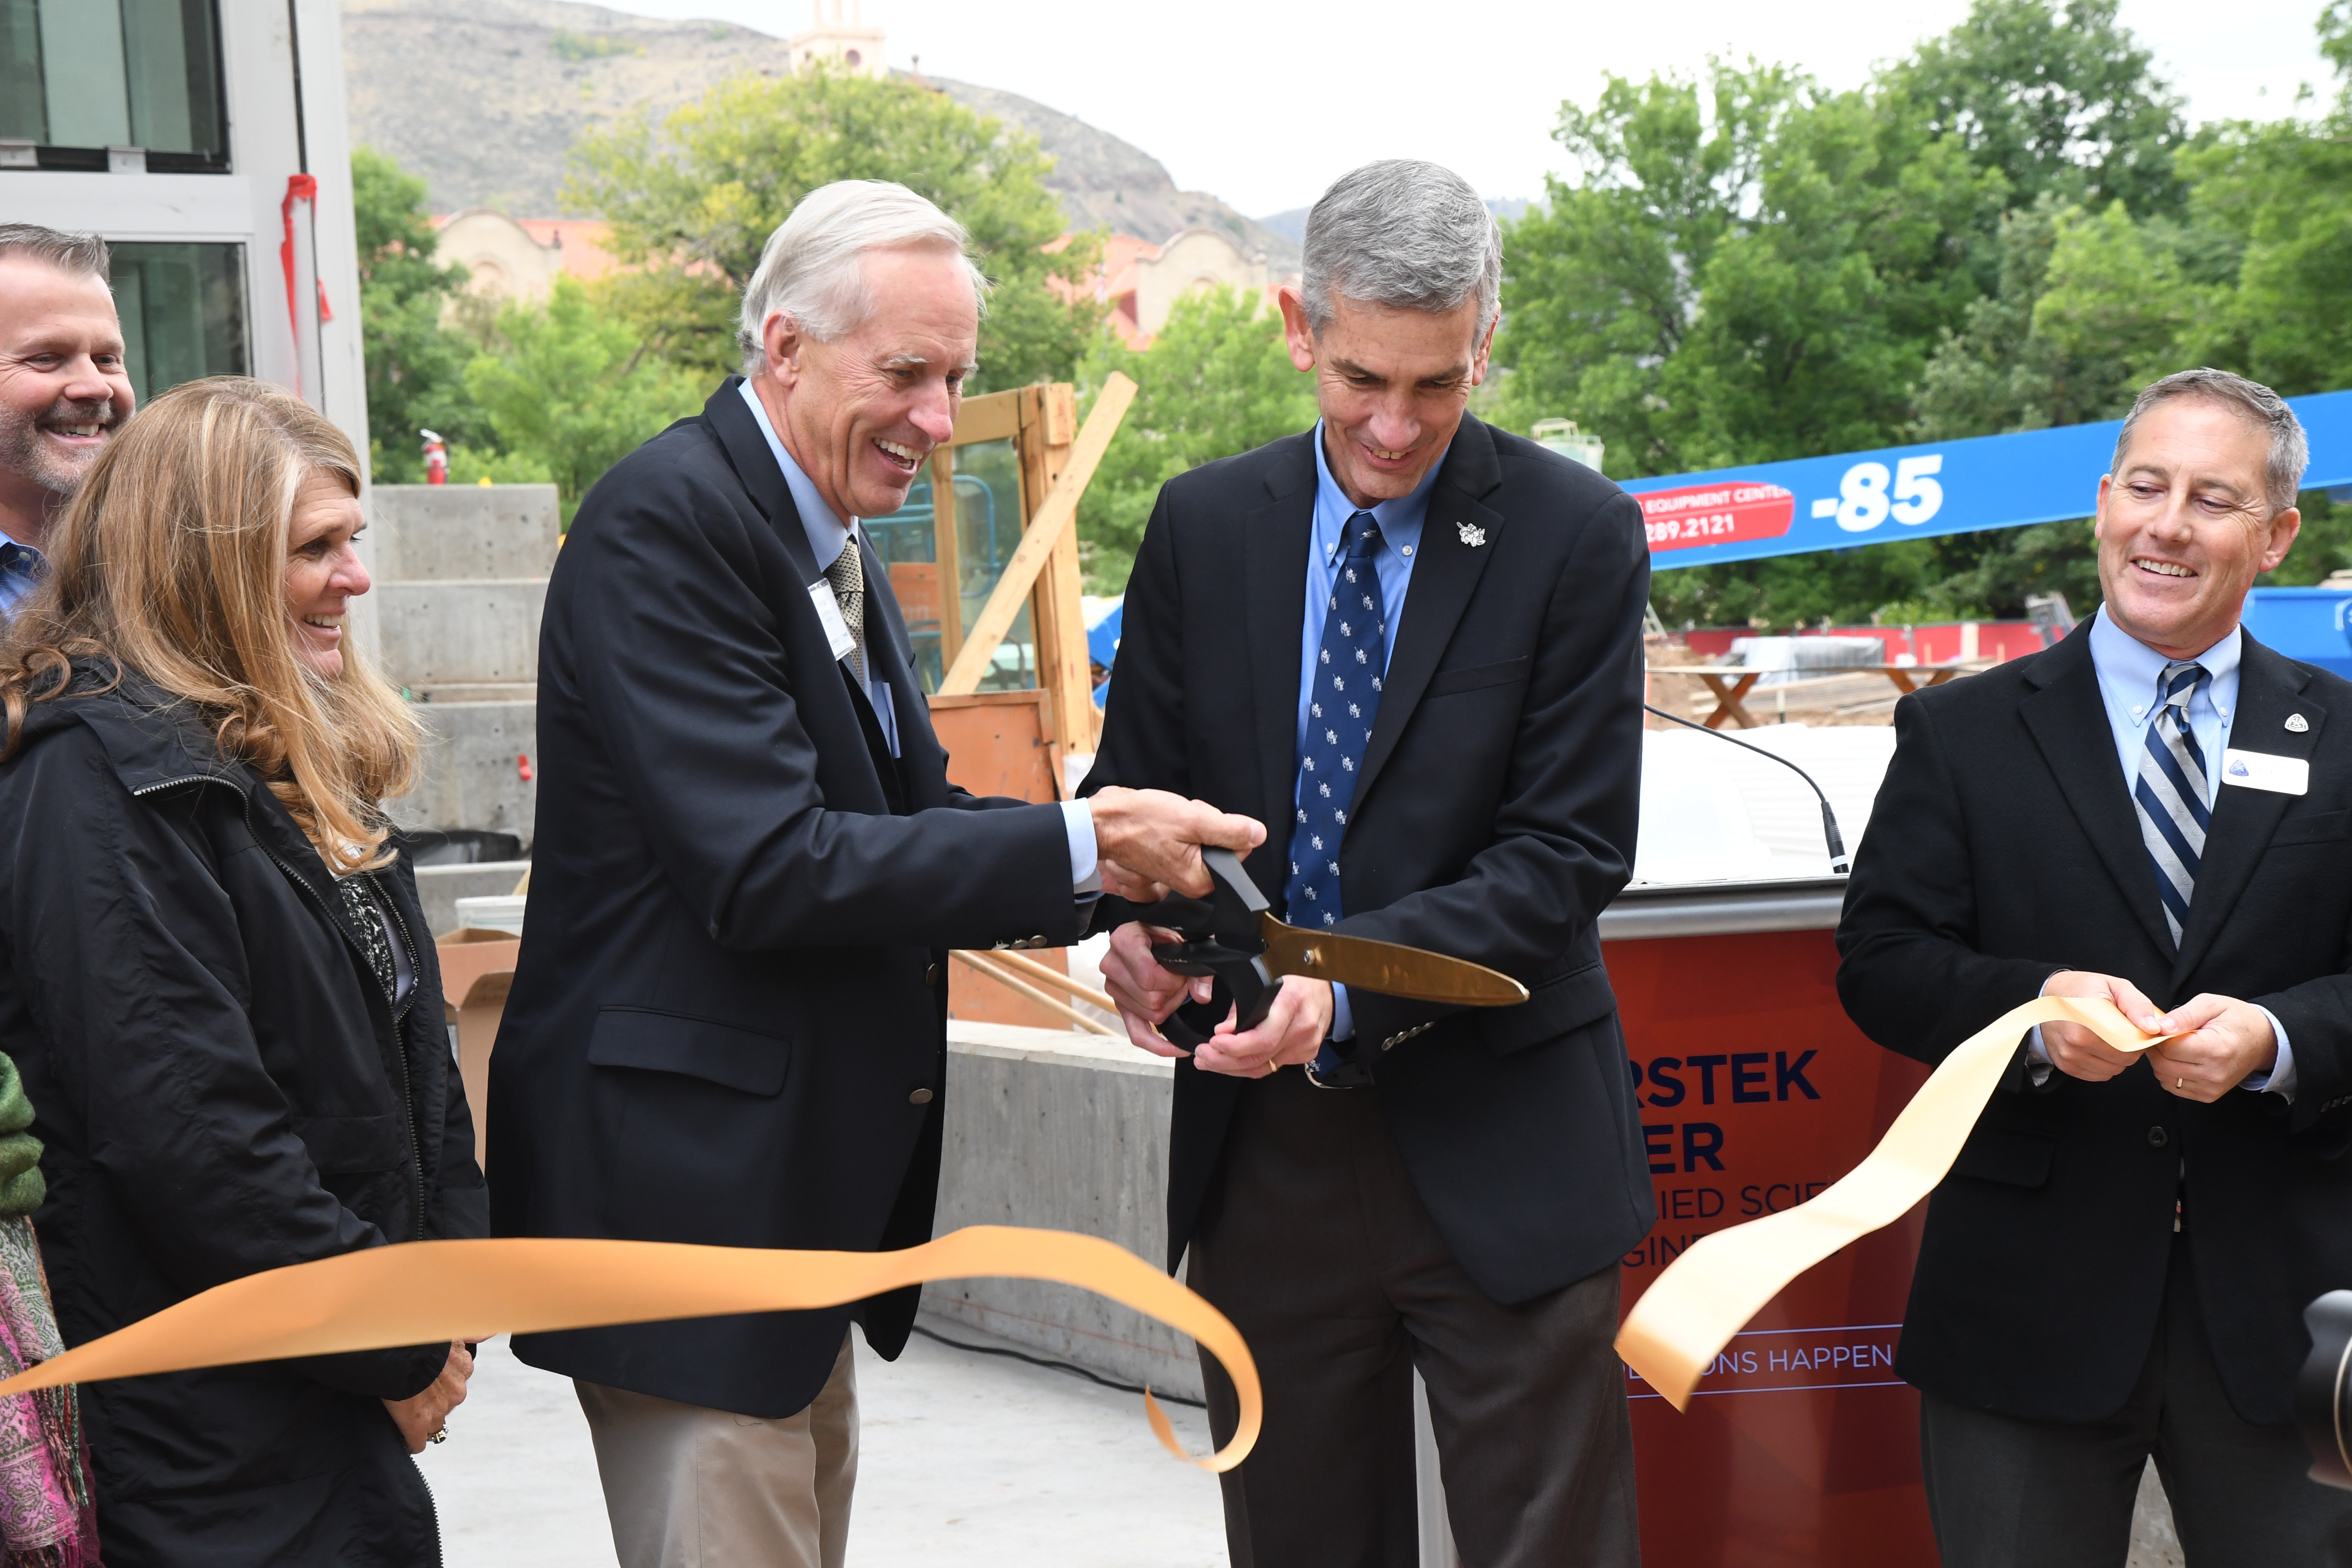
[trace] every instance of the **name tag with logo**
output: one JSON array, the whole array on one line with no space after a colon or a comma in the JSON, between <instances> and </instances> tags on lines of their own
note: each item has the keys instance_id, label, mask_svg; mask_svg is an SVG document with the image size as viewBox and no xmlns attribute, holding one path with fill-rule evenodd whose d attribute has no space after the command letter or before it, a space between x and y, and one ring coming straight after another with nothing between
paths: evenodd
<instances>
[{"instance_id":1,"label":"name tag with logo","mask_svg":"<svg viewBox=\"0 0 2352 1568\"><path fill-rule=\"evenodd\" d=\"M841 614L838 602L829 580L822 579L809 586L808 592L828 637L833 656L837 661L847 657L856 646Z\"/></svg>"},{"instance_id":2,"label":"name tag with logo","mask_svg":"<svg viewBox=\"0 0 2352 1568\"><path fill-rule=\"evenodd\" d=\"M2305 759L2228 748L2224 752L2221 770L2221 784L2294 795L2307 795L2310 763Z\"/></svg>"}]
</instances>

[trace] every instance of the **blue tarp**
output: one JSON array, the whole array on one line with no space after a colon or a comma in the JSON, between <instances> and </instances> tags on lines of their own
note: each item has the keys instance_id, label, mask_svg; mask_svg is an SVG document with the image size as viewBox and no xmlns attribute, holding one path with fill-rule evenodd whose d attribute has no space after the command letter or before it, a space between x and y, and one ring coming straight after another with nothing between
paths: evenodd
<instances>
[{"instance_id":1,"label":"blue tarp","mask_svg":"<svg viewBox=\"0 0 2352 1568\"><path fill-rule=\"evenodd\" d=\"M2098 479L2108 470L2121 421L1761 464L1709 472L1622 481L1643 502L1654 571L1725 563L2087 517L2094 510ZM2312 460L2304 485L2309 490L2352 484L2352 392L2336 392L2289 400L2308 432Z\"/></svg>"},{"instance_id":2,"label":"blue tarp","mask_svg":"<svg viewBox=\"0 0 2352 1568\"><path fill-rule=\"evenodd\" d=\"M2250 591L2243 611L2242 625L2259 642L2285 656L2352 679L2352 629L2347 629L2347 615L2352 615L2352 589L2327 587L2257 587Z\"/></svg>"}]
</instances>

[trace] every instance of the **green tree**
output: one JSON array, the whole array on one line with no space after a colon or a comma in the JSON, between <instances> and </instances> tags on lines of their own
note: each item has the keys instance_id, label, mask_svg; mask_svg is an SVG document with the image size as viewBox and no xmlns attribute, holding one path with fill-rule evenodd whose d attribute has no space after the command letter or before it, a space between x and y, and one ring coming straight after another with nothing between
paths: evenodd
<instances>
[{"instance_id":1,"label":"green tree","mask_svg":"<svg viewBox=\"0 0 2352 1568\"><path fill-rule=\"evenodd\" d=\"M2352 315L2344 306L2352 296L2352 112L2342 109L2315 125L2289 119L2266 124L2228 126L2215 142L2183 157L2195 178L2190 208L2202 226L2227 237L2238 252L2234 285L2190 342L2198 357L2237 368L2286 394L2301 394L2352 385Z\"/></svg>"},{"instance_id":2,"label":"green tree","mask_svg":"<svg viewBox=\"0 0 2352 1568\"><path fill-rule=\"evenodd\" d=\"M2118 418L2146 382L2183 367L2181 339L2214 306L2211 292L2192 281L2175 249L2177 226L2135 221L2119 200L2095 216L2046 194L2032 206L2005 216L2000 231L2002 262L1997 291L1969 305L1962 329L1941 343L1917 391L1916 437L1928 441Z\"/></svg>"},{"instance_id":3,"label":"green tree","mask_svg":"<svg viewBox=\"0 0 2352 1568\"><path fill-rule=\"evenodd\" d=\"M377 482L420 482L425 476L418 428L430 427L456 443L480 443L489 436L488 426L467 389L464 372L478 347L461 333L444 325L444 315L467 279L464 269L435 262L436 237L425 216L425 184L378 152L361 146L352 155L361 287L362 330L370 425L370 467Z\"/></svg>"},{"instance_id":4,"label":"green tree","mask_svg":"<svg viewBox=\"0 0 2352 1568\"><path fill-rule=\"evenodd\" d=\"M1591 108L1564 104L1556 135L1576 166L1508 236L1496 418L1521 428L1547 416L1570 416L1608 442L1612 472L1632 478L2113 416L2139 381L2188 362L2187 340L2229 317L2220 303L2251 249L2184 194L2216 138L2192 147L2174 96L2106 0L1979 0L1965 22L1850 93L1829 93L1782 67L1713 65L1701 81L1609 79ZM2063 523L1986 534L1897 542L1780 560L1661 572L1654 600L1668 622L1857 620L1887 605L1947 606L1954 614L2019 613L2023 594L2061 587L2081 609L2096 597L2086 528ZM2329 284L2314 264L2296 273L2315 309Z\"/></svg>"},{"instance_id":5,"label":"green tree","mask_svg":"<svg viewBox=\"0 0 2352 1568\"><path fill-rule=\"evenodd\" d=\"M1078 528L1088 590L1109 595L1123 591L1159 489L1165 481L1203 462L1236 454L1310 427L1318 416L1311 378L1292 366L1279 321L1256 294L1221 286L1188 294L1174 302L1167 323L1147 351L1129 350L1107 331L1101 332L1077 371L1081 395L1090 402L1112 370L1125 373L1138 383L1138 395L1081 502Z\"/></svg>"},{"instance_id":6,"label":"green tree","mask_svg":"<svg viewBox=\"0 0 2352 1568\"><path fill-rule=\"evenodd\" d=\"M561 277L543 304L509 305L499 312L494 336L496 350L475 356L466 371L466 385L483 410L499 443L522 468L544 475L558 486L566 521L585 492L611 466L673 421L698 410L706 394L701 379L649 353L626 323L598 310L581 283Z\"/></svg>"},{"instance_id":7,"label":"green tree","mask_svg":"<svg viewBox=\"0 0 2352 1568\"><path fill-rule=\"evenodd\" d=\"M1976 169L1958 142L1887 112L1867 93L1826 94L1782 68L1714 66L1706 83L1610 78L1592 110L1564 104L1556 137L1580 164L1581 182L1549 181L1548 207L1513 226L1506 249L1505 323L1496 359L1512 374L1495 402L1499 418L1517 426L1563 412L1604 435L1621 476L1687 470L1880 444L1902 426L1936 331L1979 291L1969 267L1971 235L1993 223L2005 187L1998 172Z\"/></svg>"},{"instance_id":8,"label":"green tree","mask_svg":"<svg viewBox=\"0 0 2352 1568\"><path fill-rule=\"evenodd\" d=\"M2118 0L1977 0L1966 20L1883 74L1882 89L1909 100L1928 134L1956 136L1978 165L1999 171L2021 206L2047 193L2099 208L2119 199L2139 216L2177 210L2184 192L2173 158L2186 139L2180 100L2151 69L2152 56L2117 19Z\"/></svg>"},{"instance_id":9,"label":"green tree","mask_svg":"<svg viewBox=\"0 0 2352 1568\"><path fill-rule=\"evenodd\" d=\"M965 225L992 290L982 329L977 391L1069 376L1103 310L1090 297L1100 241L1089 233L1048 254L1066 227L1057 196L1043 183L1053 163L1034 138L903 79L847 76L818 68L780 78L742 77L719 85L656 126L641 115L575 142L566 203L608 220L614 254L640 275L615 284L606 297L660 353L709 375L733 371L741 358L733 340L737 301L769 236L810 189L849 177L897 181L929 198Z\"/></svg>"}]
</instances>

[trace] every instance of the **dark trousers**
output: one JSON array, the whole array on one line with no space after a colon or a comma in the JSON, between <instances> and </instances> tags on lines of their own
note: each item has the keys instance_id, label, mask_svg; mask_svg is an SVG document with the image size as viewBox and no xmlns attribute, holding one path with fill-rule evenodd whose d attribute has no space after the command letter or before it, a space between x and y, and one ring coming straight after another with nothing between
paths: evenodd
<instances>
[{"instance_id":1,"label":"dark trousers","mask_svg":"<svg viewBox=\"0 0 2352 1568\"><path fill-rule=\"evenodd\" d=\"M2137 1489L2151 1454L2171 1506L2188 1568L2352 1568L2352 1495L2309 1480L2310 1458L2291 1429L2250 1426L2230 1407L2208 1344L2185 1237L2175 1238L2164 1301L2147 1365L2122 1410L2102 1422L2078 1424L2025 1420L1955 1405L1928 1394L1922 1400L1922 1456L1929 1505L1944 1568L2124 1568Z\"/></svg>"},{"instance_id":2,"label":"dark trousers","mask_svg":"<svg viewBox=\"0 0 2352 1568\"><path fill-rule=\"evenodd\" d=\"M1233 1320L1251 1347L1265 1385L1265 1429L1253 1454L1222 1479L1231 1562L1238 1568L1411 1568L1417 1559L1412 1375L1417 1366L1426 1383L1452 1527L1465 1568L1628 1568L1639 1563L1633 1453L1623 1373L1611 1347L1618 1323L1618 1267L1532 1300L1503 1307L1482 1294L1458 1266L1413 1189L1372 1089L1320 1090L1292 1068L1249 1086L1226 1139L1221 1174L1192 1240L1188 1282ZM1239 1419L1232 1386L1212 1358L1202 1355L1212 1426L1222 1444Z\"/></svg>"}]
</instances>

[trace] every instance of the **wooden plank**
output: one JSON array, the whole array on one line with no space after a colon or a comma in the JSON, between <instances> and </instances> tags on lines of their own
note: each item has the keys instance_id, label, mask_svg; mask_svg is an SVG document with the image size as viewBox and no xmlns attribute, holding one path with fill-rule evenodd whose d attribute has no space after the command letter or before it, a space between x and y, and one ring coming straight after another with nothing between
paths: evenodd
<instances>
[{"instance_id":1,"label":"wooden plank","mask_svg":"<svg viewBox=\"0 0 2352 1568\"><path fill-rule=\"evenodd\" d=\"M954 663L962 643L961 584L960 537L954 483L952 445L936 448L930 460L934 504L935 558L940 583L940 630L943 674Z\"/></svg>"},{"instance_id":2,"label":"wooden plank","mask_svg":"<svg viewBox=\"0 0 2352 1568\"><path fill-rule=\"evenodd\" d=\"M1086 648L1076 531L1064 530L1030 595L1038 687L1053 692L1055 727L1052 734L1055 767L1062 773L1066 756L1093 751L1095 731ZM1033 519L1067 465L1076 428L1075 390L1068 383L1023 388L1020 467L1026 513Z\"/></svg>"},{"instance_id":3,"label":"wooden plank","mask_svg":"<svg viewBox=\"0 0 2352 1568\"><path fill-rule=\"evenodd\" d=\"M1082 583L1076 531L1074 526L1062 532L1033 593L1033 620L1037 628L1039 685L1055 694L1056 767L1071 753L1090 753L1096 749L1098 710L1094 707L1082 602ZM1077 429L1075 388L1066 382L1039 388L1042 468L1049 488L1067 467Z\"/></svg>"},{"instance_id":4,"label":"wooden plank","mask_svg":"<svg viewBox=\"0 0 2352 1568\"><path fill-rule=\"evenodd\" d=\"M1137 384L1123 374L1113 371L1072 448L1069 462L1023 537L941 687L942 695L972 693L1065 531L1074 531L1077 503L1135 396Z\"/></svg>"},{"instance_id":5,"label":"wooden plank","mask_svg":"<svg viewBox=\"0 0 2352 1568\"><path fill-rule=\"evenodd\" d=\"M1107 1012L1116 1012L1116 1003L1108 994L1084 985L1070 978L1066 973L1014 950L991 950L987 952L992 961L1078 1000L1088 1003ZM1066 950L1056 950L1056 956L1066 964Z\"/></svg>"},{"instance_id":6,"label":"wooden plank","mask_svg":"<svg viewBox=\"0 0 2352 1568\"><path fill-rule=\"evenodd\" d=\"M952 956L997 984L1012 990L1032 1003L1065 1018L1083 1030L1098 1036L1116 1037L1116 1032L1097 1020L1050 995L1036 986L988 961L988 956L967 950L952 950ZM955 997L951 994L951 1013Z\"/></svg>"},{"instance_id":7,"label":"wooden plank","mask_svg":"<svg viewBox=\"0 0 2352 1568\"><path fill-rule=\"evenodd\" d=\"M1019 402L1021 389L965 398L960 406L950 444L962 445L1016 437L1019 430Z\"/></svg>"}]
</instances>

